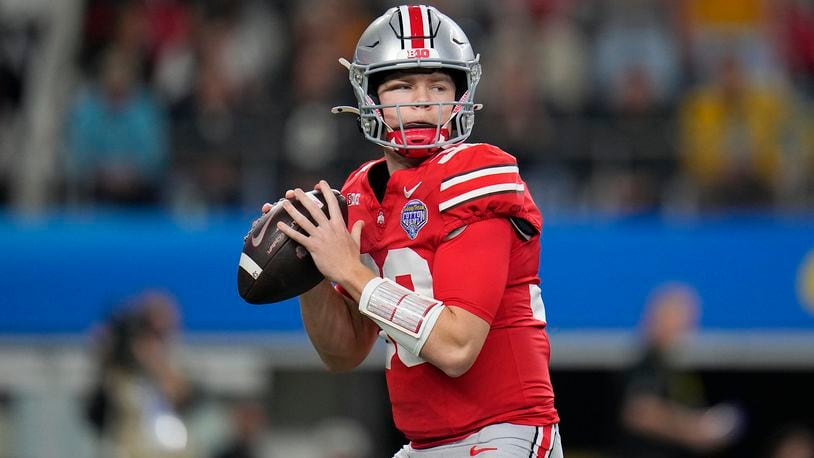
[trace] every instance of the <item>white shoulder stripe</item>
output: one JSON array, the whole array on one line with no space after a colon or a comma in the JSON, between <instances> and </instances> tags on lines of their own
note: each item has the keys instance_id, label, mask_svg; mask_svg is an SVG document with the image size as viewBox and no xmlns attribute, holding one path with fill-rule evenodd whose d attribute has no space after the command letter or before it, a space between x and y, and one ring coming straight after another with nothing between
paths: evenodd
<instances>
[{"instance_id":1,"label":"white shoulder stripe","mask_svg":"<svg viewBox=\"0 0 814 458\"><path fill-rule=\"evenodd\" d=\"M472 199L486 195L503 192L509 192L513 191L518 192L523 192L525 188L523 184L513 183L507 183L505 184L499 184L482 187L462 194L448 200L444 201L439 204L439 210L443 212L444 211L459 204Z\"/></svg>"},{"instance_id":2,"label":"white shoulder stripe","mask_svg":"<svg viewBox=\"0 0 814 458\"><path fill-rule=\"evenodd\" d=\"M360 175L364 173L371 167L376 163L376 160L372 160L367 163L358 170L358 171L353 174L353 178L355 178Z\"/></svg>"},{"instance_id":3,"label":"white shoulder stripe","mask_svg":"<svg viewBox=\"0 0 814 458\"><path fill-rule=\"evenodd\" d=\"M444 164L454 157L457 153L466 149L473 146L479 145L482 143L463 143L443 150L439 155L444 155L438 161L439 164Z\"/></svg>"},{"instance_id":4,"label":"white shoulder stripe","mask_svg":"<svg viewBox=\"0 0 814 458\"><path fill-rule=\"evenodd\" d=\"M477 178L491 175L511 173L518 174L519 170L517 166L496 166L477 170L445 180L441 183L440 191L443 191L455 185Z\"/></svg>"}]
</instances>

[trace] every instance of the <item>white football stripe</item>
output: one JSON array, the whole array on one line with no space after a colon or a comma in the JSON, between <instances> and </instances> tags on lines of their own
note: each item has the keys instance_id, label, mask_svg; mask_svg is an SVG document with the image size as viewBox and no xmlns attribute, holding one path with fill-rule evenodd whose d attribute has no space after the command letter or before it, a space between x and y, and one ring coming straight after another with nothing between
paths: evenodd
<instances>
[{"instance_id":1,"label":"white football stripe","mask_svg":"<svg viewBox=\"0 0 814 458\"><path fill-rule=\"evenodd\" d=\"M423 37L429 37L430 33L428 15L427 6L423 5L420 5L423 29ZM425 47L429 47L429 40L425 40Z\"/></svg>"},{"instance_id":2,"label":"white football stripe","mask_svg":"<svg viewBox=\"0 0 814 458\"><path fill-rule=\"evenodd\" d=\"M262 273L263 269L251 258L245 253L241 252L239 263L239 267L243 268L249 275L256 279Z\"/></svg>"},{"instance_id":3,"label":"white football stripe","mask_svg":"<svg viewBox=\"0 0 814 458\"><path fill-rule=\"evenodd\" d=\"M460 203L481 196L499 192L511 191L524 192L524 185L515 183L507 183L505 184L500 184L487 186L470 191L448 200L440 203L439 206L439 210L443 212L443 211Z\"/></svg>"},{"instance_id":4,"label":"white football stripe","mask_svg":"<svg viewBox=\"0 0 814 458\"><path fill-rule=\"evenodd\" d=\"M408 8L408 6L400 6L401 20L402 26L403 38L412 37L411 23Z\"/></svg>"},{"instance_id":5,"label":"white football stripe","mask_svg":"<svg viewBox=\"0 0 814 458\"><path fill-rule=\"evenodd\" d=\"M443 181L439 190L443 191L452 186L474 179L481 177L492 175L508 173L513 173L518 174L519 170L517 166L497 166L478 170L458 176Z\"/></svg>"},{"instance_id":6,"label":"white football stripe","mask_svg":"<svg viewBox=\"0 0 814 458\"><path fill-rule=\"evenodd\" d=\"M438 162L440 164L444 164L454 157L457 153L466 149L473 146L481 145L481 143L463 143L461 144L444 149L442 153L443 155Z\"/></svg>"}]
</instances>

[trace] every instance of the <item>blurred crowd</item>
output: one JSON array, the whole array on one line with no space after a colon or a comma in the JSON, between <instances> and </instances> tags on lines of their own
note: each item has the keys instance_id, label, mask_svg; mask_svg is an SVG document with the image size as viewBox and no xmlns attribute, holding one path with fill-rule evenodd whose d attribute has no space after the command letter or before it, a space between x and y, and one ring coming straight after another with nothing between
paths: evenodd
<instances>
[{"instance_id":1,"label":"blurred crowd","mask_svg":"<svg viewBox=\"0 0 814 458\"><path fill-rule=\"evenodd\" d=\"M484 77L475 99L485 104L471 140L495 143L518 157L540 206L572 212L597 211L619 214L762 209L790 212L811 211L814 202L814 0L537 0L485 1L444 0L431 2L461 23L482 58ZM308 187L322 176L337 187L357 164L378 154L374 146L364 142L352 118L330 115L330 106L354 102L339 56L351 58L357 37L369 21L395 2L376 0L89 0L75 3L81 10L62 83L65 87L64 104L54 99L51 116L57 113L53 154L20 146L38 134L35 111L25 108L35 97L36 67L49 26L32 15L0 14L0 204L26 206L19 189L34 180L44 205L159 205L184 213L236 206L254 208L292 186ZM17 170L24 153L49 163L30 179Z\"/></svg>"},{"instance_id":2,"label":"blurred crowd","mask_svg":"<svg viewBox=\"0 0 814 458\"><path fill-rule=\"evenodd\" d=\"M269 370L268 380L256 389L241 391L215 390L205 384L203 378L190 375L188 363L178 351L181 344L181 309L174 296L163 290L147 289L116 304L90 334L93 380L79 395L78 416L83 418L81 432L87 431L88 456L119 458L270 458L278 457L363 458L374 456L371 433L364 424L348 415L332 415L327 412L312 424L291 426L284 420L272 425L271 417L274 374ZM27 451L25 441L0 441L0 456L50 456ZM81 418L70 418L72 424ZM305 401L295 400L302 407Z\"/></svg>"}]
</instances>

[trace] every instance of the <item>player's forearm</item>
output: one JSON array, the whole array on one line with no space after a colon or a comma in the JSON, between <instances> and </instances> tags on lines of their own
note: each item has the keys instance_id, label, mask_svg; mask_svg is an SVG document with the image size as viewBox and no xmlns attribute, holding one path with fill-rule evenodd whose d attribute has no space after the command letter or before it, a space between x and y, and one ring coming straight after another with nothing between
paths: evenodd
<instances>
[{"instance_id":1,"label":"player's forearm","mask_svg":"<svg viewBox=\"0 0 814 458\"><path fill-rule=\"evenodd\" d=\"M349 267L343 270L344 274L338 281L355 303L359 303L363 290L370 280L378 276L362 263L354 261Z\"/></svg>"},{"instance_id":2,"label":"player's forearm","mask_svg":"<svg viewBox=\"0 0 814 458\"><path fill-rule=\"evenodd\" d=\"M313 289L300 296L301 312L305 328L312 343L325 365L332 371L347 371L359 365L369 353L376 338L375 326L355 311L355 304L348 305L345 298L334 289L330 282L324 280Z\"/></svg>"},{"instance_id":3,"label":"player's forearm","mask_svg":"<svg viewBox=\"0 0 814 458\"><path fill-rule=\"evenodd\" d=\"M478 356L489 330L489 323L459 307L445 305L437 299L419 294L388 279L374 278L364 287L359 304L359 311L379 326L395 342L405 351L421 357L451 377L457 377L467 372Z\"/></svg>"},{"instance_id":4,"label":"player's forearm","mask_svg":"<svg viewBox=\"0 0 814 458\"><path fill-rule=\"evenodd\" d=\"M464 374L470 369L480 352L489 329L488 323L458 307L447 306L443 311L422 350L420 356L453 378Z\"/></svg>"}]
</instances>

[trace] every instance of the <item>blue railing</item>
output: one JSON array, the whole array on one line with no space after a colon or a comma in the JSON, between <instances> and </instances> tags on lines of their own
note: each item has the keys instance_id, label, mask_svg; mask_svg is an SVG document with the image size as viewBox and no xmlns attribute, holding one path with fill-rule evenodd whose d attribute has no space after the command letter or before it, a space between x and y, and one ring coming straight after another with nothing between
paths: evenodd
<instances>
[{"instance_id":1,"label":"blue railing","mask_svg":"<svg viewBox=\"0 0 814 458\"><path fill-rule=\"evenodd\" d=\"M543 234L541 264L542 289L552 330L628 329L636 326L648 294L659 284L675 280L694 285L703 300L702 327L711 330L781 330L814 331L814 217L787 218L764 216L742 216L671 221L653 217L630 219L548 219ZM120 302L146 288L160 288L173 294L181 305L184 328L187 332L296 332L302 329L296 300L261 307L244 303L236 293L236 270L243 237L254 215L246 214L222 215L204 220L176 219L162 213L97 213L61 215L35 221L0 215L0 334L76 334L86 332Z\"/></svg>"}]
</instances>

